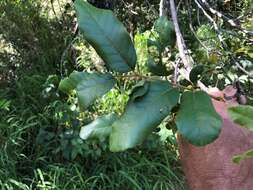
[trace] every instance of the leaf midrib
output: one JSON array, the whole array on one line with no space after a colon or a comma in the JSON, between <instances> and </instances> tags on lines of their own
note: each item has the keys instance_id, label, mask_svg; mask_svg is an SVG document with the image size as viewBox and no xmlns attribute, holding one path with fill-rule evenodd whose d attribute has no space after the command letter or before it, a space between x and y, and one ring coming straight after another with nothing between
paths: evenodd
<instances>
[{"instance_id":1,"label":"leaf midrib","mask_svg":"<svg viewBox=\"0 0 253 190\"><path fill-rule=\"evenodd\" d=\"M118 51L118 53L122 59L126 64L128 67L132 68L128 63L127 58L126 60L125 56L123 56L121 51L118 50L112 41L107 35L103 35L109 42L110 46L111 44L113 48L117 53ZM100 26L98 21L93 16L89 10L88 8L88 11L87 11L94 22L96 23L101 33L103 34L107 34L105 33L104 33L102 27ZM109 13L105 10L102 11L106 12L107 14ZM83 2L86 3L88 2ZM85 9L87 10L87 8ZM95 9L97 9L96 7ZM96 11L97 13L97 10Z\"/></svg>"},{"instance_id":2,"label":"leaf midrib","mask_svg":"<svg viewBox=\"0 0 253 190\"><path fill-rule=\"evenodd\" d=\"M158 95L154 96L151 100L150 102L157 102L155 101L159 98L161 98L161 96L164 96L171 91L175 90L172 86L170 89L166 90ZM171 107L172 107L172 105L168 105ZM147 95L148 97L148 94Z\"/></svg>"},{"instance_id":3,"label":"leaf midrib","mask_svg":"<svg viewBox=\"0 0 253 190\"><path fill-rule=\"evenodd\" d=\"M87 90L87 87L89 89L93 88L97 88L98 86L102 86L103 88L104 84L111 83L109 84L114 83L112 82L116 79L112 78L110 79L105 79L105 81L103 82L96 82L94 86L94 84L88 85L83 85L83 88L80 88L79 91ZM80 85L82 86L82 83L77 84Z\"/></svg>"}]
</instances>

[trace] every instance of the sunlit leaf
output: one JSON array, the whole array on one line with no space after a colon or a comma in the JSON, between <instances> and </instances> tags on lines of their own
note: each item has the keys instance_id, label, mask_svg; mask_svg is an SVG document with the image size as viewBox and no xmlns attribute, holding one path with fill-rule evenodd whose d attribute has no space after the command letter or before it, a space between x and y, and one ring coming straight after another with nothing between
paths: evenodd
<instances>
[{"instance_id":1,"label":"sunlit leaf","mask_svg":"<svg viewBox=\"0 0 253 190\"><path fill-rule=\"evenodd\" d=\"M143 91L143 88L138 88L132 95L132 97L136 94L142 94L142 96L138 96L138 98L130 98L124 114L120 118L120 119L115 121L112 126L112 132L110 136L110 151L122 151L135 146L141 143L150 133L153 129L159 125L162 121L170 112L173 107L178 103L179 93L177 89L173 88L169 82L165 81L155 80L157 81L146 81L148 84L148 91Z\"/></svg>"},{"instance_id":2,"label":"sunlit leaf","mask_svg":"<svg viewBox=\"0 0 253 190\"><path fill-rule=\"evenodd\" d=\"M250 130L251 131L253 131L253 107L248 105L239 105L241 106L237 106L228 108L228 111L229 115L233 121L241 126L246 128Z\"/></svg>"},{"instance_id":3,"label":"sunlit leaf","mask_svg":"<svg viewBox=\"0 0 253 190\"><path fill-rule=\"evenodd\" d=\"M112 123L119 117L117 115L112 113L98 118L89 124L81 128L80 133L79 135L81 139L85 140L91 138L97 138L102 140L109 136L111 132L111 127Z\"/></svg>"},{"instance_id":4,"label":"sunlit leaf","mask_svg":"<svg viewBox=\"0 0 253 190\"><path fill-rule=\"evenodd\" d=\"M5 99L0 99L0 110L3 109L3 110L7 110L8 112L11 103L12 102Z\"/></svg>"},{"instance_id":5,"label":"sunlit leaf","mask_svg":"<svg viewBox=\"0 0 253 190\"><path fill-rule=\"evenodd\" d=\"M246 152L239 154L233 157L233 162L237 164L239 164L242 160L250 158L253 158L253 149L251 150L250 150Z\"/></svg>"},{"instance_id":6,"label":"sunlit leaf","mask_svg":"<svg viewBox=\"0 0 253 190\"><path fill-rule=\"evenodd\" d=\"M85 109L90 105L91 105L96 98L100 97L106 93L115 85L116 81L110 73L103 74L101 73L76 72L75 72L74 72L67 78L66 78L60 82L59 89L66 93L68 93L72 91L72 90L76 90L79 103L81 107L81 108Z\"/></svg>"},{"instance_id":7,"label":"sunlit leaf","mask_svg":"<svg viewBox=\"0 0 253 190\"><path fill-rule=\"evenodd\" d=\"M75 9L76 9L79 27L86 40L92 45L100 57L104 60L107 67L112 70L123 73L134 69L136 62L136 52L130 37L123 25L113 14L110 10L99 9L91 5L83 0L75 0Z\"/></svg>"}]
</instances>

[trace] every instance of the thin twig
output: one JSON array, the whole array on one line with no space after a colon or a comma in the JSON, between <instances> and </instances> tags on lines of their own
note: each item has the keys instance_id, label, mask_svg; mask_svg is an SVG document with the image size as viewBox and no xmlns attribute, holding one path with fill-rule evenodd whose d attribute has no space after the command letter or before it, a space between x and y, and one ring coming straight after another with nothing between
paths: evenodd
<instances>
[{"instance_id":1,"label":"thin twig","mask_svg":"<svg viewBox=\"0 0 253 190\"><path fill-rule=\"evenodd\" d=\"M194 30L192 23L192 16L190 8L191 1L187 0L186 2L187 2L188 11L189 19L189 25L190 29L194 36L203 48L207 51L207 55L209 55L209 51L210 51L208 47L206 46L205 45L199 38Z\"/></svg>"},{"instance_id":2,"label":"thin twig","mask_svg":"<svg viewBox=\"0 0 253 190\"><path fill-rule=\"evenodd\" d=\"M232 55L231 57L232 59L235 64L238 68L240 70L250 78L253 78L253 75L242 67L235 59Z\"/></svg>"},{"instance_id":3,"label":"thin twig","mask_svg":"<svg viewBox=\"0 0 253 190\"><path fill-rule=\"evenodd\" d=\"M50 0L51 7L54 15L58 23L61 24L61 23L58 17L54 7L54 3L53 0Z\"/></svg>"},{"instance_id":4,"label":"thin twig","mask_svg":"<svg viewBox=\"0 0 253 190\"><path fill-rule=\"evenodd\" d=\"M198 25L200 26L201 25L200 18L200 12L198 8L197 10L197 17Z\"/></svg>"},{"instance_id":5,"label":"thin twig","mask_svg":"<svg viewBox=\"0 0 253 190\"><path fill-rule=\"evenodd\" d=\"M160 0L159 9L159 15L160 17L165 16L166 16L166 7L165 6L166 0Z\"/></svg>"},{"instance_id":6,"label":"thin twig","mask_svg":"<svg viewBox=\"0 0 253 190\"><path fill-rule=\"evenodd\" d=\"M58 0L57 1L59 8L59 10L60 12L64 23L66 24L66 20L64 16L65 16L63 13L60 1Z\"/></svg>"},{"instance_id":7,"label":"thin twig","mask_svg":"<svg viewBox=\"0 0 253 190\"><path fill-rule=\"evenodd\" d=\"M159 14L158 13L156 10L156 9L153 8L149 1L150 0L145 0L146 4L147 4L154 14L155 15Z\"/></svg>"},{"instance_id":8,"label":"thin twig","mask_svg":"<svg viewBox=\"0 0 253 190\"><path fill-rule=\"evenodd\" d=\"M191 64L189 60L190 60L189 56L185 54L186 46L183 39L179 26L178 22L176 9L174 0L170 0L170 7L171 11L172 19L175 29L175 31L177 39L177 44L179 51L180 56L184 65L184 67L186 70L186 71L190 72L191 68ZM187 79L189 79L189 76L187 76Z\"/></svg>"},{"instance_id":9,"label":"thin twig","mask_svg":"<svg viewBox=\"0 0 253 190\"><path fill-rule=\"evenodd\" d=\"M173 83L174 84L176 85L178 80L179 72L181 74L180 70L179 69L179 64L181 60L182 59L178 59L174 62L176 63L172 62L170 63L172 64L174 68L174 72ZM182 75L184 75L183 73Z\"/></svg>"},{"instance_id":10,"label":"thin twig","mask_svg":"<svg viewBox=\"0 0 253 190\"><path fill-rule=\"evenodd\" d=\"M69 50L77 38L74 37L68 45L63 52L61 56L60 65L60 72L62 78L63 76L63 67L65 66L64 61L65 58Z\"/></svg>"},{"instance_id":11,"label":"thin twig","mask_svg":"<svg viewBox=\"0 0 253 190\"><path fill-rule=\"evenodd\" d=\"M177 6L177 11L178 11L182 2L182 0L180 0Z\"/></svg>"},{"instance_id":12,"label":"thin twig","mask_svg":"<svg viewBox=\"0 0 253 190\"><path fill-rule=\"evenodd\" d=\"M175 69L174 72L174 84L177 84L178 75L178 71L179 67L178 69L179 63L180 62L177 62L174 64L173 65Z\"/></svg>"},{"instance_id":13,"label":"thin twig","mask_svg":"<svg viewBox=\"0 0 253 190\"><path fill-rule=\"evenodd\" d=\"M198 1L199 0L195 0L195 1L198 6L202 11L207 18L213 23L214 27L214 28L216 31L221 44L224 50L227 50L227 45L223 39L222 38L221 33L218 27L218 26L212 17L209 15ZM230 57L235 64L238 68L240 70L249 77L252 78L253 78L252 74L247 71L238 63L233 55L230 55Z\"/></svg>"},{"instance_id":14,"label":"thin twig","mask_svg":"<svg viewBox=\"0 0 253 190\"><path fill-rule=\"evenodd\" d=\"M179 54L181 58L184 65L184 67L183 71L179 70L180 73L188 80L189 80L189 75L192 68L192 66L190 60L192 59L187 53L187 55L185 54L186 46L181 33L179 26L177 17L177 13L175 4L174 0L170 0L170 7L172 18L172 19L175 29L177 40L177 45L179 50ZM208 90L206 86L200 81L198 81L198 85L202 90L207 92Z\"/></svg>"},{"instance_id":15,"label":"thin twig","mask_svg":"<svg viewBox=\"0 0 253 190\"><path fill-rule=\"evenodd\" d=\"M195 2L200 9L201 9L203 13L209 20L213 25L219 39L223 48L227 47L226 46L226 45L222 37L221 33L217 24L213 18L209 15L199 2L198 0L195 0Z\"/></svg>"},{"instance_id":16,"label":"thin twig","mask_svg":"<svg viewBox=\"0 0 253 190\"><path fill-rule=\"evenodd\" d=\"M222 19L228 23L233 27L237 28L238 29L244 33L249 35L253 35L253 31L250 31L242 28L240 24L236 24L235 20L234 22L235 19L232 19L228 17L220 12L212 8L209 3L205 0L201 0L201 2L206 8L207 9L213 14L217 16Z\"/></svg>"}]
</instances>

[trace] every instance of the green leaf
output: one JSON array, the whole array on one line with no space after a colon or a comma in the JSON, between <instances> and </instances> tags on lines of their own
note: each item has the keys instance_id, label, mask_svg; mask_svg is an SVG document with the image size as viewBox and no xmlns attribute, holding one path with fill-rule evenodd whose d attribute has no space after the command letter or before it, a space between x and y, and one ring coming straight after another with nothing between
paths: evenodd
<instances>
[{"instance_id":1,"label":"green leaf","mask_svg":"<svg viewBox=\"0 0 253 190\"><path fill-rule=\"evenodd\" d=\"M85 140L91 138L97 138L101 140L104 139L110 135L111 131L111 127L112 123L119 117L116 114L112 113L98 118L89 124L81 128L80 133L79 135L81 139Z\"/></svg>"},{"instance_id":2,"label":"green leaf","mask_svg":"<svg viewBox=\"0 0 253 190\"><path fill-rule=\"evenodd\" d=\"M221 130L222 124L222 120L220 116L216 112L212 104L210 97L204 91L200 91L192 92L188 91L183 93L181 100L180 108L176 117L176 123L178 130L183 136L187 140L194 145L199 146L203 146L208 144L214 141L218 137Z\"/></svg>"},{"instance_id":3,"label":"green leaf","mask_svg":"<svg viewBox=\"0 0 253 190\"><path fill-rule=\"evenodd\" d=\"M237 106L228 108L228 113L231 118L233 121L241 126L246 128L250 130L251 131L253 131L253 107L248 105L239 105L241 106Z\"/></svg>"},{"instance_id":4,"label":"green leaf","mask_svg":"<svg viewBox=\"0 0 253 190\"><path fill-rule=\"evenodd\" d=\"M204 69L204 65L198 65L194 67L190 72L189 77L191 82L195 84L199 80L200 76L204 71L205 67Z\"/></svg>"},{"instance_id":5,"label":"green leaf","mask_svg":"<svg viewBox=\"0 0 253 190\"><path fill-rule=\"evenodd\" d=\"M166 16L162 16L157 19L154 25L155 32L156 31L159 35L159 40L161 44L163 47L170 46L174 46L176 42L176 36L174 26L172 22L168 20Z\"/></svg>"},{"instance_id":6,"label":"green leaf","mask_svg":"<svg viewBox=\"0 0 253 190\"><path fill-rule=\"evenodd\" d=\"M155 75L160 76L167 76L173 73L171 73L171 72L167 70L166 66L160 63L156 64L153 58L149 57L147 61L147 63L148 71Z\"/></svg>"},{"instance_id":7,"label":"green leaf","mask_svg":"<svg viewBox=\"0 0 253 190\"><path fill-rule=\"evenodd\" d=\"M7 110L8 112L10 105L11 101L9 101L5 99L0 99L0 110L3 109L3 110Z\"/></svg>"},{"instance_id":8,"label":"green leaf","mask_svg":"<svg viewBox=\"0 0 253 190\"><path fill-rule=\"evenodd\" d=\"M252 149L248 151L237 155L233 157L233 162L237 164L239 164L242 160L246 159L251 158L253 157L253 149Z\"/></svg>"},{"instance_id":9,"label":"green leaf","mask_svg":"<svg viewBox=\"0 0 253 190\"><path fill-rule=\"evenodd\" d=\"M147 46L150 47L154 46L158 48L159 50L160 46L159 48L160 44L156 41L151 39L147 39Z\"/></svg>"},{"instance_id":10,"label":"green leaf","mask_svg":"<svg viewBox=\"0 0 253 190\"><path fill-rule=\"evenodd\" d=\"M136 54L134 46L129 35L123 25L113 14L110 10L99 9L91 5L83 0L75 0L75 7L77 14L78 23L81 30L86 40L91 44L98 54L105 62L106 66L110 69L114 71L123 73L134 69L136 62Z\"/></svg>"},{"instance_id":11,"label":"green leaf","mask_svg":"<svg viewBox=\"0 0 253 190\"><path fill-rule=\"evenodd\" d=\"M158 53L162 53L164 49L164 46L163 48L161 44L158 40L157 42L157 39L153 40L151 39L147 39L147 43L148 51L151 47L155 47L158 52Z\"/></svg>"},{"instance_id":12,"label":"green leaf","mask_svg":"<svg viewBox=\"0 0 253 190\"><path fill-rule=\"evenodd\" d=\"M143 80L139 82L134 86L133 86L130 96L131 101L136 101L134 100L145 95L148 91L149 87L149 83L147 83L147 82Z\"/></svg>"},{"instance_id":13,"label":"green leaf","mask_svg":"<svg viewBox=\"0 0 253 190\"><path fill-rule=\"evenodd\" d=\"M66 93L70 93L72 90L76 90L79 103L82 108L85 109L90 105L91 105L96 98L100 97L106 93L115 85L116 81L110 73L103 74L101 73L97 73L77 72L73 72L69 77L64 79L60 82L59 89Z\"/></svg>"},{"instance_id":14,"label":"green leaf","mask_svg":"<svg viewBox=\"0 0 253 190\"><path fill-rule=\"evenodd\" d=\"M169 82L165 81L156 80L154 81L146 81L145 84L148 83L148 91L145 93L143 93L143 88L139 88L135 90L130 99L128 103L124 114L117 120L113 123L112 128L112 132L110 136L110 150L115 152L118 151L122 151L135 146L141 143L150 133L153 129L159 125L162 121L170 112L173 107L177 104L179 97L179 93L177 89L173 88ZM137 94L143 94L137 98L131 98L134 96Z\"/></svg>"}]
</instances>

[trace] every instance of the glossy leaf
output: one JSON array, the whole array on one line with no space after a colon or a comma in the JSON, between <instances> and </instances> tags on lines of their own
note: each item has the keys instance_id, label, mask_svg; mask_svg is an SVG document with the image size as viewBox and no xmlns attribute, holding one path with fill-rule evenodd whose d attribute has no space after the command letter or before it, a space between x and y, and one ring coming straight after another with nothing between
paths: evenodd
<instances>
[{"instance_id":1,"label":"glossy leaf","mask_svg":"<svg viewBox=\"0 0 253 190\"><path fill-rule=\"evenodd\" d=\"M237 155L233 157L233 162L237 164L239 164L242 160L250 158L253 158L253 149L252 149L248 151Z\"/></svg>"},{"instance_id":2,"label":"glossy leaf","mask_svg":"<svg viewBox=\"0 0 253 190\"><path fill-rule=\"evenodd\" d=\"M141 80L143 81L138 82L135 86L134 85L130 95L130 99L131 101L135 101L136 99L141 97L145 95L148 92L149 88L149 83L145 82L147 81Z\"/></svg>"},{"instance_id":3,"label":"glossy leaf","mask_svg":"<svg viewBox=\"0 0 253 190\"><path fill-rule=\"evenodd\" d=\"M75 0L75 7L77 14L78 21L80 30L81 30L85 38L94 48L100 57L104 60L107 67L112 70L118 72L124 73L134 69L136 62L136 52L130 37L123 25L113 14L110 10L99 9L91 5L83 0Z\"/></svg>"},{"instance_id":4,"label":"glossy leaf","mask_svg":"<svg viewBox=\"0 0 253 190\"><path fill-rule=\"evenodd\" d=\"M173 88L169 82L165 81L155 80L157 81L146 81L148 84L148 89L147 93L143 93L143 89L139 88L135 90L127 105L125 112L112 126L112 132L110 136L110 151L122 151L135 146L141 143L150 133L153 129L159 125L162 121L170 112L173 107L177 104L179 97L179 93L177 89ZM136 94L140 94L144 95L137 98L132 98ZM142 93L139 92L142 91Z\"/></svg>"},{"instance_id":5,"label":"glossy leaf","mask_svg":"<svg viewBox=\"0 0 253 190\"><path fill-rule=\"evenodd\" d=\"M85 109L90 105L91 105L96 98L100 97L106 93L115 85L116 81L110 73L103 74L101 73L96 73L78 72L74 72L67 78L66 78L60 82L59 89L63 91L64 92L69 93L73 90L76 90L79 103L81 107L81 108Z\"/></svg>"},{"instance_id":6,"label":"glossy leaf","mask_svg":"<svg viewBox=\"0 0 253 190\"><path fill-rule=\"evenodd\" d=\"M159 34L159 40L161 44L163 47L170 46L174 46L176 42L176 36L174 26L172 22L168 20L166 16L161 16L163 17L159 17L157 21L155 22L154 27L155 31Z\"/></svg>"},{"instance_id":7,"label":"glossy leaf","mask_svg":"<svg viewBox=\"0 0 253 190\"><path fill-rule=\"evenodd\" d=\"M239 105L241 106L232 107L228 108L228 111L229 115L233 121L241 126L246 128L250 130L251 131L253 131L253 107L248 105Z\"/></svg>"},{"instance_id":8,"label":"glossy leaf","mask_svg":"<svg viewBox=\"0 0 253 190\"><path fill-rule=\"evenodd\" d=\"M111 126L114 121L118 118L117 115L112 113L98 118L89 124L81 128L80 133L79 135L81 139L85 140L91 138L97 138L102 140L109 136L111 132Z\"/></svg>"},{"instance_id":9,"label":"glossy leaf","mask_svg":"<svg viewBox=\"0 0 253 190\"><path fill-rule=\"evenodd\" d=\"M178 130L183 136L187 140L194 145L199 146L203 146L208 144L214 141L218 137L221 130L222 124L222 120L220 116L216 112L213 106L210 98L205 92L201 91L192 92L188 91L183 93L181 100L180 108L176 117L176 123Z\"/></svg>"},{"instance_id":10,"label":"glossy leaf","mask_svg":"<svg viewBox=\"0 0 253 190\"><path fill-rule=\"evenodd\" d=\"M157 63L155 63L154 59L150 57L149 59L148 57L147 63L148 71L155 75L160 76L167 76L171 74L173 74L169 71L168 71L165 65Z\"/></svg>"}]
</instances>

